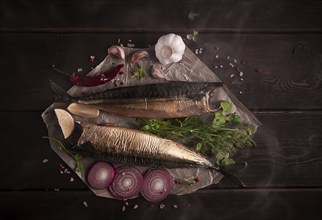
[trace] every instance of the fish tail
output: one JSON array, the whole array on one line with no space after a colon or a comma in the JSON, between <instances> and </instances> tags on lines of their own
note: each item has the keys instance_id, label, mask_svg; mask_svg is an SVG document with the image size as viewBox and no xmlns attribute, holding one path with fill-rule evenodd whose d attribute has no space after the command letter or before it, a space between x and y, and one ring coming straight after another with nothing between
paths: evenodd
<instances>
[{"instance_id":1,"label":"fish tail","mask_svg":"<svg viewBox=\"0 0 322 220\"><path fill-rule=\"evenodd\" d=\"M219 172L223 175L229 180L233 183L237 185L242 188L248 187L247 186L241 179L230 173L219 167L210 167L210 168Z\"/></svg>"},{"instance_id":2,"label":"fish tail","mask_svg":"<svg viewBox=\"0 0 322 220\"><path fill-rule=\"evenodd\" d=\"M61 87L56 83L51 80L49 80L49 84L51 89L55 96L56 101L61 101L68 102L72 101L72 97Z\"/></svg>"}]
</instances>

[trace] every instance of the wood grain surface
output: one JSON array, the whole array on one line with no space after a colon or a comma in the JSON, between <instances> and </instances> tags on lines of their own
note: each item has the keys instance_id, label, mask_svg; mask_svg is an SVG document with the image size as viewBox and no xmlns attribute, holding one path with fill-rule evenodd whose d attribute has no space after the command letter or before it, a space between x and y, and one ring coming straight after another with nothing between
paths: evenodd
<instances>
[{"instance_id":1,"label":"wood grain surface","mask_svg":"<svg viewBox=\"0 0 322 220\"><path fill-rule=\"evenodd\" d=\"M152 0L148 1L76 0L67 1L53 0L0 0L0 117L1 121L0 188L0 219L198 219L322 219L322 213L322 5L322 1L273 1L249 0L245 1L229 0ZM194 30L200 31L196 42L185 40L186 45L193 51L203 48L203 53L197 56L215 72L241 102L255 114L262 124L254 138L257 144L254 148L238 151L233 157L238 163L226 169L242 179L249 186L245 189L240 189L224 178L218 185L213 185L190 195L170 197L159 203L152 204L140 198L126 202L96 197L74 173L61 173L61 166L66 167L62 160L52 151L47 140L41 137L48 133L40 115L55 100L48 86L48 80L52 79L67 90L71 85L67 77L53 71L52 65L70 74L81 67L85 73L104 59L108 47L119 42L123 44L134 43L137 48L153 46L161 35L171 32L177 33L184 38ZM95 56L94 64L88 61L91 55ZM165 208L159 208L164 203Z\"/></svg>"}]
</instances>

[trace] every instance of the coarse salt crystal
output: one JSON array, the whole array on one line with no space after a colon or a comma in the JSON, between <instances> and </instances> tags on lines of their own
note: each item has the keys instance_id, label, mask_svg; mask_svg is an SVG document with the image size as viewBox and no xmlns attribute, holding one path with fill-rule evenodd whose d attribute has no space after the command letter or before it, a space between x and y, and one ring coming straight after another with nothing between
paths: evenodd
<instances>
[{"instance_id":1,"label":"coarse salt crystal","mask_svg":"<svg viewBox=\"0 0 322 220\"><path fill-rule=\"evenodd\" d=\"M223 68L223 65L220 65L220 68Z\"/></svg>"},{"instance_id":2,"label":"coarse salt crystal","mask_svg":"<svg viewBox=\"0 0 322 220\"><path fill-rule=\"evenodd\" d=\"M235 75L236 74L231 74L230 76L232 79Z\"/></svg>"},{"instance_id":3,"label":"coarse salt crystal","mask_svg":"<svg viewBox=\"0 0 322 220\"><path fill-rule=\"evenodd\" d=\"M135 47L135 44L129 43L127 43L127 46L130 47Z\"/></svg>"},{"instance_id":4,"label":"coarse salt crystal","mask_svg":"<svg viewBox=\"0 0 322 220\"><path fill-rule=\"evenodd\" d=\"M228 61L230 58L230 56L227 56Z\"/></svg>"},{"instance_id":5,"label":"coarse salt crystal","mask_svg":"<svg viewBox=\"0 0 322 220\"><path fill-rule=\"evenodd\" d=\"M133 206L133 209L137 209L139 206L137 204Z\"/></svg>"},{"instance_id":6,"label":"coarse salt crystal","mask_svg":"<svg viewBox=\"0 0 322 220\"><path fill-rule=\"evenodd\" d=\"M218 59L219 57L218 53L216 56L215 54L215 58Z\"/></svg>"},{"instance_id":7,"label":"coarse salt crystal","mask_svg":"<svg viewBox=\"0 0 322 220\"><path fill-rule=\"evenodd\" d=\"M231 63L228 64L233 68L235 66Z\"/></svg>"},{"instance_id":8,"label":"coarse salt crystal","mask_svg":"<svg viewBox=\"0 0 322 220\"><path fill-rule=\"evenodd\" d=\"M122 206L122 211L123 213L126 209L126 207L124 206Z\"/></svg>"},{"instance_id":9,"label":"coarse salt crystal","mask_svg":"<svg viewBox=\"0 0 322 220\"><path fill-rule=\"evenodd\" d=\"M85 201L83 201L83 206L87 208L88 207L88 203Z\"/></svg>"},{"instance_id":10,"label":"coarse salt crystal","mask_svg":"<svg viewBox=\"0 0 322 220\"><path fill-rule=\"evenodd\" d=\"M70 177L70 182L74 182L74 178L72 177Z\"/></svg>"},{"instance_id":11,"label":"coarse salt crystal","mask_svg":"<svg viewBox=\"0 0 322 220\"><path fill-rule=\"evenodd\" d=\"M219 68L217 67L219 66L214 66L215 69Z\"/></svg>"},{"instance_id":12,"label":"coarse salt crystal","mask_svg":"<svg viewBox=\"0 0 322 220\"><path fill-rule=\"evenodd\" d=\"M241 91L238 93L242 94L244 92Z\"/></svg>"},{"instance_id":13,"label":"coarse salt crystal","mask_svg":"<svg viewBox=\"0 0 322 220\"><path fill-rule=\"evenodd\" d=\"M78 68L77 71L78 72L82 72L84 70L82 68Z\"/></svg>"},{"instance_id":14,"label":"coarse salt crystal","mask_svg":"<svg viewBox=\"0 0 322 220\"><path fill-rule=\"evenodd\" d=\"M41 162L44 163L46 163L50 160L46 159L45 159Z\"/></svg>"},{"instance_id":15,"label":"coarse salt crystal","mask_svg":"<svg viewBox=\"0 0 322 220\"><path fill-rule=\"evenodd\" d=\"M244 73L242 72L241 72L238 74L242 77Z\"/></svg>"},{"instance_id":16,"label":"coarse salt crystal","mask_svg":"<svg viewBox=\"0 0 322 220\"><path fill-rule=\"evenodd\" d=\"M165 204L160 204L160 209L164 209L165 208Z\"/></svg>"},{"instance_id":17,"label":"coarse salt crystal","mask_svg":"<svg viewBox=\"0 0 322 220\"><path fill-rule=\"evenodd\" d=\"M238 60L234 59L234 63L237 63L237 61Z\"/></svg>"},{"instance_id":18,"label":"coarse salt crystal","mask_svg":"<svg viewBox=\"0 0 322 220\"><path fill-rule=\"evenodd\" d=\"M198 55L199 51L198 49L195 49L195 54Z\"/></svg>"},{"instance_id":19,"label":"coarse salt crystal","mask_svg":"<svg viewBox=\"0 0 322 220\"><path fill-rule=\"evenodd\" d=\"M174 204L173 206L176 210L178 207L178 205Z\"/></svg>"},{"instance_id":20,"label":"coarse salt crystal","mask_svg":"<svg viewBox=\"0 0 322 220\"><path fill-rule=\"evenodd\" d=\"M57 192L61 190L57 188L55 188L55 189L53 190Z\"/></svg>"}]
</instances>

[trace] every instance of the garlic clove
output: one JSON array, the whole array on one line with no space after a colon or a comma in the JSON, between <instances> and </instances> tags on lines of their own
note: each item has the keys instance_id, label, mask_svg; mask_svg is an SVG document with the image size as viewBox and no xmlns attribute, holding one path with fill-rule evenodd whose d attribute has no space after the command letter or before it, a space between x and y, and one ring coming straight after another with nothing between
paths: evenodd
<instances>
[{"instance_id":1,"label":"garlic clove","mask_svg":"<svg viewBox=\"0 0 322 220\"><path fill-rule=\"evenodd\" d=\"M157 79L163 79L168 80L168 78L164 73L162 70L160 65L158 64L153 64L151 69L151 73L152 77L156 78Z\"/></svg>"},{"instance_id":2,"label":"garlic clove","mask_svg":"<svg viewBox=\"0 0 322 220\"><path fill-rule=\"evenodd\" d=\"M137 51L133 53L131 57L131 61L129 62L134 63L135 63L142 59L146 57L149 57L149 53L147 51L141 50L142 51Z\"/></svg>"},{"instance_id":3,"label":"garlic clove","mask_svg":"<svg viewBox=\"0 0 322 220\"><path fill-rule=\"evenodd\" d=\"M108 49L108 54L111 54L115 56L124 60L125 60L125 53L122 47L115 45L114 45L109 48Z\"/></svg>"},{"instance_id":4,"label":"garlic clove","mask_svg":"<svg viewBox=\"0 0 322 220\"><path fill-rule=\"evenodd\" d=\"M67 110L73 114L86 118L94 118L98 116L99 114L99 110L90 106L84 104L72 103L67 108Z\"/></svg>"}]
</instances>

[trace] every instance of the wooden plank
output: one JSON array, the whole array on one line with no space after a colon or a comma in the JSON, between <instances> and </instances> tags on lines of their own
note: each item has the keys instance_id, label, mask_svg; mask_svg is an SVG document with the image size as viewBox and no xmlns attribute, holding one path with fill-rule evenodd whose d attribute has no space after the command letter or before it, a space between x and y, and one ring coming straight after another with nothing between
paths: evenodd
<instances>
[{"instance_id":1,"label":"wooden plank","mask_svg":"<svg viewBox=\"0 0 322 220\"><path fill-rule=\"evenodd\" d=\"M203 47L203 53L198 55L227 85L236 96L249 108L255 110L286 110L290 109L305 110L319 110L322 106L322 80L321 76L322 62L322 48L321 35L316 34L200 34L197 42L186 41L187 46L194 51ZM53 71L51 67L54 63L59 69L72 73L81 67L85 73L106 57L106 49L117 42L119 38L125 46L130 40L138 47L146 47L155 43L161 34L130 34L126 33L116 34L32 34L2 34L0 41L1 49L0 56L4 58L0 60L2 70L0 86L0 110L41 110L53 102L54 98L49 89L48 80L52 79L67 89L70 85L67 77ZM94 63L89 62L89 55L96 55Z\"/></svg>"},{"instance_id":2,"label":"wooden plank","mask_svg":"<svg viewBox=\"0 0 322 220\"><path fill-rule=\"evenodd\" d=\"M82 0L76 1L63 1L52 0L27 2L19 0L14 1L10 0L1 0L0 22L0 27L2 31L28 31L32 30L41 31L49 31L53 30L70 31L74 30L79 31L116 31L129 30L133 31L158 32L166 30L171 31L185 31L191 29L199 29L203 31L227 32L278 31L321 31L322 25L322 1L297 1L295 4L294 1L239 1L235 0L221 1L199 1L195 0L183 1L124 1L86 1Z\"/></svg>"},{"instance_id":3,"label":"wooden plank","mask_svg":"<svg viewBox=\"0 0 322 220\"><path fill-rule=\"evenodd\" d=\"M313 112L311 113L258 113L256 115L263 124L255 136L257 146L253 148L241 150L233 157L237 163L247 162L249 166L239 171L235 171L241 166L232 166L228 169L237 176L241 178L250 188L265 187L322 187L322 123L321 125L322 116L321 112L317 113ZM2 152L0 155L0 189L14 189L18 190L33 189L42 190L58 188L59 189L86 189L86 187L73 173L69 174L60 174L60 164L64 165L61 159L52 152L47 140L42 139L42 136L47 135L47 130L40 116L40 112L1 112L0 115L2 128L1 137ZM218 186L212 186L209 188L235 188L237 187L224 179ZM45 159L50 159L47 163L41 162ZM70 182L72 176L76 181Z\"/></svg>"},{"instance_id":4,"label":"wooden plank","mask_svg":"<svg viewBox=\"0 0 322 220\"><path fill-rule=\"evenodd\" d=\"M254 219L258 220L275 219L308 219L312 220L321 219L322 189L280 189L276 190L227 190L201 191L190 195L178 197L172 196L161 202L152 204L140 198L129 201L127 206L125 202L95 197L91 192L87 191L34 192L26 191L19 192L15 191L9 192L0 192L0 200L1 210L0 215L1 219L54 219L91 219L94 215L96 219L133 219L133 215L137 219L202 219L206 220L215 219ZM84 207L83 202L87 202L88 208ZM165 205L164 209L160 209L161 204ZM137 209L132 208L136 205L138 205ZM177 204L177 208L173 207Z\"/></svg>"}]
</instances>

